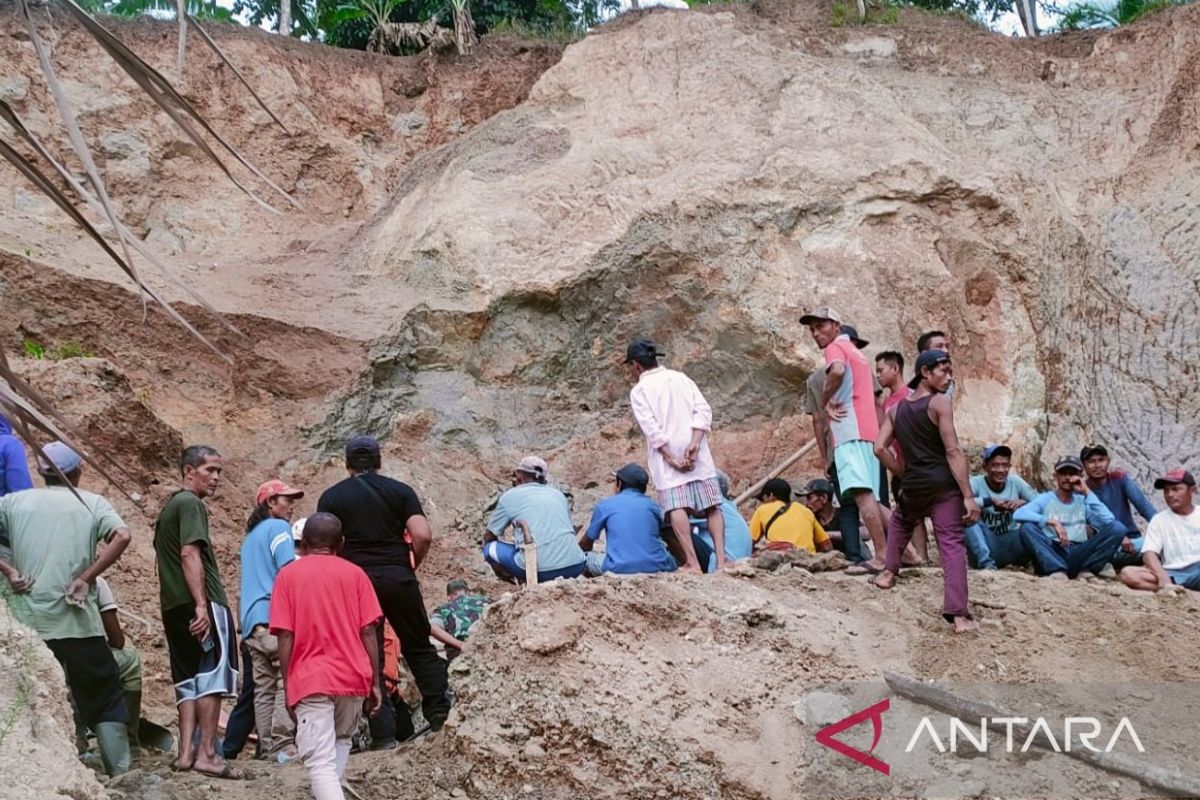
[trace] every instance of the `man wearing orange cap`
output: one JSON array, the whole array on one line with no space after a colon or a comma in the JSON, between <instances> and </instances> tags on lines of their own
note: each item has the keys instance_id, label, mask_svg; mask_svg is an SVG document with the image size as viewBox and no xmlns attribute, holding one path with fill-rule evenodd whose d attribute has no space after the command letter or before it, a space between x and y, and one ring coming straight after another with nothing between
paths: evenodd
<instances>
[{"instance_id":1,"label":"man wearing orange cap","mask_svg":"<svg viewBox=\"0 0 1200 800\"><path fill-rule=\"evenodd\" d=\"M304 493L279 480L270 480L260 486L256 495L256 504L247 521L246 534L241 551L241 575L239 613L241 632L250 654L250 667L254 685L254 713L261 754L265 757L284 750L293 755L293 727L284 700L277 639L268 629L270 599L278 572L295 558L291 526L294 501L303 497Z\"/></svg>"}]
</instances>

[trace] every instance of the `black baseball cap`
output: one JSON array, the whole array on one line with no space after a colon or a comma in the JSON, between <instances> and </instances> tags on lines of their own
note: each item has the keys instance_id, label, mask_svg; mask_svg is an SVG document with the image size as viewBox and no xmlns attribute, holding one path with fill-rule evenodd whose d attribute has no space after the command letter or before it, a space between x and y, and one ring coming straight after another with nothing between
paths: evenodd
<instances>
[{"instance_id":1,"label":"black baseball cap","mask_svg":"<svg viewBox=\"0 0 1200 800\"><path fill-rule=\"evenodd\" d=\"M361 467L376 467L380 464L381 454L379 442L371 435L356 435L347 442L345 452L347 465Z\"/></svg>"},{"instance_id":2,"label":"black baseball cap","mask_svg":"<svg viewBox=\"0 0 1200 800\"><path fill-rule=\"evenodd\" d=\"M624 363L628 364L632 362L636 359L655 358L661 357L666 354L659 350L653 341L645 337L638 337L628 345Z\"/></svg>"},{"instance_id":3,"label":"black baseball cap","mask_svg":"<svg viewBox=\"0 0 1200 800\"><path fill-rule=\"evenodd\" d=\"M1054 466L1054 473L1069 471L1073 471L1079 473L1083 473L1083 465L1081 460L1073 455L1068 455L1058 460Z\"/></svg>"},{"instance_id":4,"label":"black baseball cap","mask_svg":"<svg viewBox=\"0 0 1200 800\"><path fill-rule=\"evenodd\" d=\"M922 369L928 367L934 367L944 362L949 362L951 359L950 354L942 350L928 350L920 353L916 361L914 369L915 371L914 377L909 381L908 386L911 389L915 389L919 386L922 379Z\"/></svg>"},{"instance_id":5,"label":"black baseball cap","mask_svg":"<svg viewBox=\"0 0 1200 800\"><path fill-rule=\"evenodd\" d=\"M649 482L649 477L645 469L638 463L632 462L625 465L612 473L613 477L619 480L624 486L644 492Z\"/></svg>"},{"instance_id":6,"label":"black baseball cap","mask_svg":"<svg viewBox=\"0 0 1200 800\"><path fill-rule=\"evenodd\" d=\"M813 494L822 493L832 497L834 494L834 488L831 482L824 479L818 478L808 482L800 493L805 496Z\"/></svg>"},{"instance_id":7,"label":"black baseball cap","mask_svg":"<svg viewBox=\"0 0 1200 800\"><path fill-rule=\"evenodd\" d=\"M779 478L773 478L767 481L758 495L758 499L762 500L765 496L769 494L778 499L785 501L789 501L792 496L792 487L785 479Z\"/></svg>"},{"instance_id":8,"label":"black baseball cap","mask_svg":"<svg viewBox=\"0 0 1200 800\"><path fill-rule=\"evenodd\" d=\"M1081 449L1079 457L1081 461L1085 461L1094 455L1101 455L1107 457L1109 454L1105 446L1098 444L1089 444Z\"/></svg>"},{"instance_id":9,"label":"black baseball cap","mask_svg":"<svg viewBox=\"0 0 1200 800\"><path fill-rule=\"evenodd\" d=\"M863 349L867 347L869 342L859 337L858 333L855 327L851 325L842 323L840 330L841 334L847 335L855 346L859 349Z\"/></svg>"}]
</instances>

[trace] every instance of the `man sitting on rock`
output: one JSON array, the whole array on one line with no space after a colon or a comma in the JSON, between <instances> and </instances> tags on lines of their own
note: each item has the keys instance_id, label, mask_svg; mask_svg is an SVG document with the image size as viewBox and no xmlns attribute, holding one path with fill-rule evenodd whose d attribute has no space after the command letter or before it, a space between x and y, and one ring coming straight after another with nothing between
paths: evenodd
<instances>
[{"instance_id":1,"label":"man sitting on rock","mask_svg":"<svg viewBox=\"0 0 1200 800\"><path fill-rule=\"evenodd\" d=\"M778 550L802 549L812 553L832 551L832 543L811 510L801 503L792 503L792 488L785 479L774 478L767 481L758 497L761 504L752 517L750 525L751 537L755 543L765 539L767 549Z\"/></svg>"},{"instance_id":2,"label":"man sitting on rock","mask_svg":"<svg viewBox=\"0 0 1200 800\"><path fill-rule=\"evenodd\" d=\"M1021 524L1013 520L1014 512L1037 497L1037 492L1019 476L1011 472L1012 449L1002 444L990 444L983 451L983 474L971 476L970 482L972 493L981 510L981 520L964 530L971 565L978 569L995 570L1008 565L1019 565L1029 563L1030 555L1020 536Z\"/></svg>"},{"instance_id":3,"label":"man sitting on rock","mask_svg":"<svg viewBox=\"0 0 1200 800\"><path fill-rule=\"evenodd\" d=\"M747 558L751 555L753 546L748 524L741 514L731 494L731 484L728 474L717 469L717 481L722 495L721 510L724 526L724 548L727 562L732 562ZM692 518L691 522L693 527L693 542L699 559L706 573L713 573L717 570L713 539L708 529L706 518Z\"/></svg>"},{"instance_id":4,"label":"man sitting on rock","mask_svg":"<svg viewBox=\"0 0 1200 800\"><path fill-rule=\"evenodd\" d=\"M1127 567L1119 573L1120 580L1132 589L1152 591L1173 585L1200 592L1200 510L1195 506L1196 482L1191 473L1178 467L1155 480L1154 489L1162 490L1167 509L1156 513L1149 523L1145 534L1142 555L1145 565Z\"/></svg>"},{"instance_id":5,"label":"man sitting on rock","mask_svg":"<svg viewBox=\"0 0 1200 800\"><path fill-rule=\"evenodd\" d=\"M513 486L501 495L489 521L484 538L484 557L499 578L516 583L525 583L526 553L522 525L528 528L536 548L539 584L559 577L568 578L578 577L585 569L585 555L578 545L566 496L559 490L547 484L548 466L542 458L528 455L520 461L513 474ZM514 544L499 539L511 525L514 529Z\"/></svg>"},{"instance_id":6,"label":"man sitting on rock","mask_svg":"<svg viewBox=\"0 0 1200 800\"><path fill-rule=\"evenodd\" d=\"M676 569L675 561L668 552L660 533L663 517L662 507L645 494L649 479L647 472L639 464L629 463L612 473L615 494L596 503L588 528L578 537L579 546L586 552L586 573L594 577L607 572L622 574L669 572ZM607 546L603 553L593 552L593 546L603 532Z\"/></svg>"},{"instance_id":7,"label":"man sitting on rock","mask_svg":"<svg viewBox=\"0 0 1200 800\"><path fill-rule=\"evenodd\" d=\"M1094 444L1083 447L1080 458L1084 465L1088 486L1109 509L1126 531L1112 559L1113 568L1119 570L1127 566L1141 565L1142 561L1141 553L1143 544L1142 535L1133 518L1133 509L1148 522L1156 515L1157 511L1128 473L1120 470L1110 470L1111 463L1108 451L1103 445Z\"/></svg>"},{"instance_id":8,"label":"man sitting on rock","mask_svg":"<svg viewBox=\"0 0 1200 800\"><path fill-rule=\"evenodd\" d=\"M833 548L845 554L845 542L840 529L841 514L833 502L834 486L827 480L819 478L808 482L798 495L807 508L812 511L818 523L829 537Z\"/></svg>"},{"instance_id":9,"label":"man sitting on rock","mask_svg":"<svg viewBox=\"0 0 1200 800\"><path fill-rule=\"evenodd\" d=\"M1025 545L1032 555L1037 574L1056 579L1072 579L1085 572L1098 573L1111 558L1125 531L1105 505L1092 493L1084 479L1082 462L1074 455L1059 459L1054 468L1056 491L1043 493L1014 512L1014 521L1021 525L1020 534Z\"/></svg>"}]
</instances>

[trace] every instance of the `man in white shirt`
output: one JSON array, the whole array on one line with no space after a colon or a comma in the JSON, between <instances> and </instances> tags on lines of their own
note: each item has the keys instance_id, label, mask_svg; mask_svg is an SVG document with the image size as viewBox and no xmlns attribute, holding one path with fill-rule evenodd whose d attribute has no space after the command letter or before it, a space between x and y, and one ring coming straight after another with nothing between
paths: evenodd
<instances>
[{"instance_id":1,"label":"man in white shirt","mask_svg":"<svg viewBox=\"0 0 1200 800\"><path fill-rule=\"evenodd\" d=\"M691 537L690 516L705 517L713 540L717 570L723 569L727 561L724 545L724 523L721 507L722 497L708 440L712 422L712 410L694 382L683 373L660 366L657 361L662 354L651 340L640 336L628 346L625 360L635 384L629 395L634 415L647 440L647 456L650 475L671 525L686 570L701 572Z\"/></svg>"},{"instance_id":2,"label":"man in white shirt","mask_svg":"<svg viewBox=\"0 0 1200 800\"><path fill-rule=\"evenodd\" d=\"M1154 591L1174 585L1200 592L1200 510L1195 506L1196 484L1193 474L1181 468L1176 468L1157 479L1154 484L1155 490L1162 490L1167 509L1154 515L1147 526L1142 553L1144 566L1129 566L1119 572L1118 577L1126 585L1136 590Z\"/></svg>"}]
</instances>

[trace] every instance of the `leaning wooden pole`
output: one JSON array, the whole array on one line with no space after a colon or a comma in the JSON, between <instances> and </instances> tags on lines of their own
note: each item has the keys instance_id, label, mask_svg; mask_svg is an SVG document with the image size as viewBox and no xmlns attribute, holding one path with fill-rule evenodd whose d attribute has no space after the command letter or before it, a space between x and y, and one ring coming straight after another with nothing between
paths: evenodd
<instances>
[{"instance_id":1,"label":"leaning wooden pole","mask_svg":"<svg viewBox=\"0 0 1200 800\"><path fill-rule=\"evenodd\" d=\"M525 559L526 585L535 587L538 583L538 569L537 546L535 541L527 524L524 520L517 520L513 523L520 531L523 539Z\"/></svg>"},{"instance_id":2,"label":"leaning wooden pole","mask_svg":"<svg viewBox=\"0 0 1200 800\"><path fill-rule=\"evenodd\" d=\"M1126 754L1098 752L1085 748L1073 748L1061 751L1063 755L1080 760L1107 771L1133 778L1147 786L1165 791L1172 795L1186 797L1200 797L1200 777L1142 762ZM1029 719L1028 715L1015 714L1009 709L1002 709L990 703L971 699L954 693L936 684L924 682L904 674L885 670L884 679L891 690L902 697L933 708L958 718L970 720L1022 717ZM1019 733L1023 739L1028 739L1033 730L1033 725L1013 725L1012 730ZM1006 729L1001 724L989 726L995 729Z\"/></svg>"},{"instance_id":3,"label":"leaning wooden pole","mask_svg":"<svg viewBox=\"0 0 1200 800\"><path fill-rule=\"evenodd\" d=\"M816 439L812 439L774 468L771 472L740 495L735 500L735 504L739 506L757 495L765 485L767 481L779 475L814 449L816 445Z\"/></svg>"}]
</instances>

